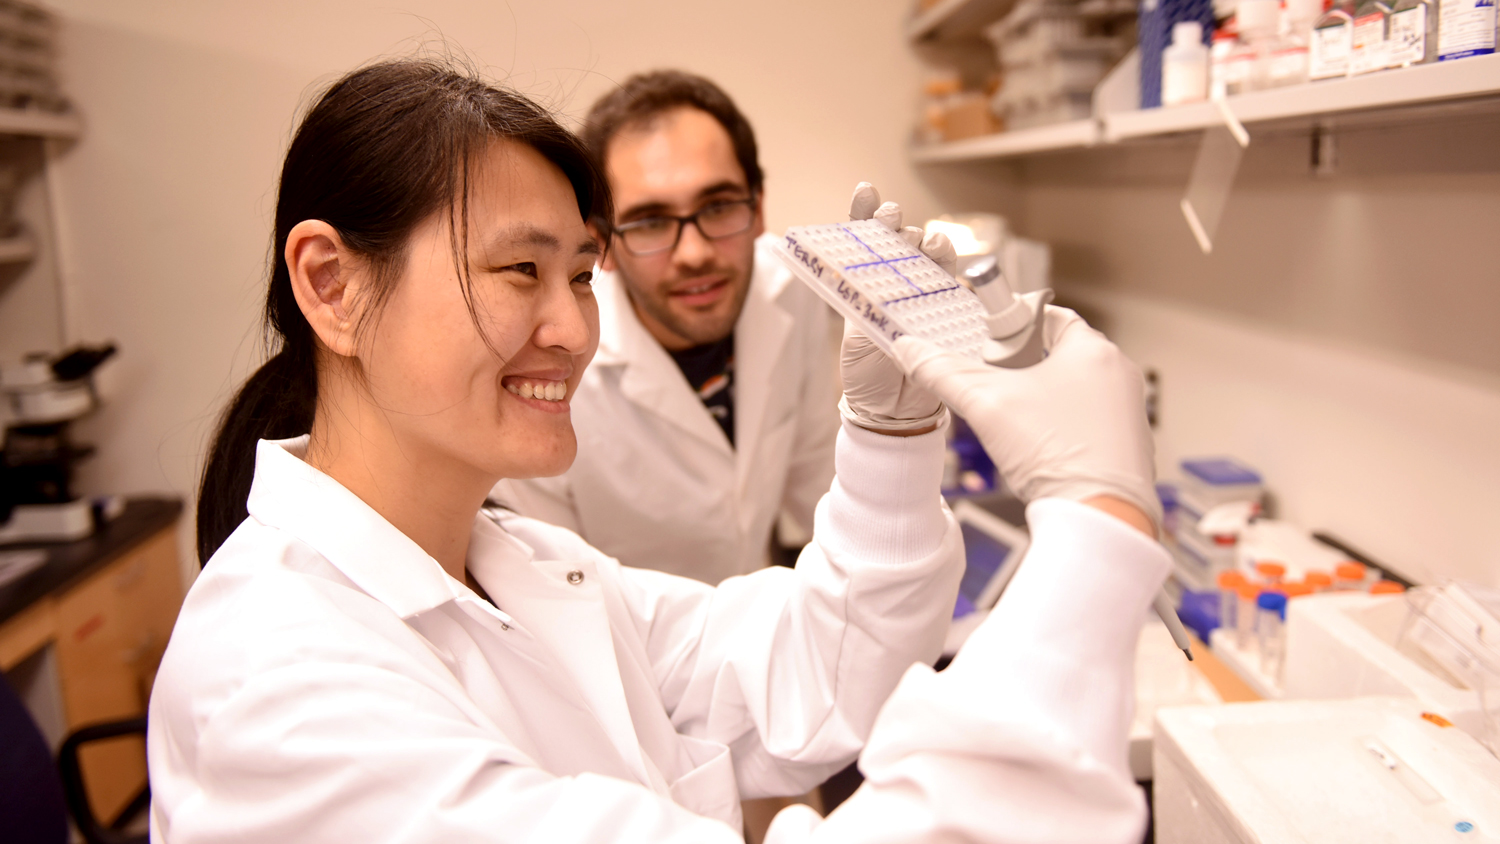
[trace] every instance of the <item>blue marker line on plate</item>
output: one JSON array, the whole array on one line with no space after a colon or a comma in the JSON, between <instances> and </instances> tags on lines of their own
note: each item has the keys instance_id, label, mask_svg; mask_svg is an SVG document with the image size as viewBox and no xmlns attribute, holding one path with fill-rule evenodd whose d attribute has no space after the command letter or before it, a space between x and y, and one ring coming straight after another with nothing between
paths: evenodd
<instances>
[{"instance_id":1,"label":"blue marker line on plate","mask_svg":"<svg viewBox=\"0 0 1500 844\"><path fill-rule=\"evenodd\" d=\"M901 272L898 268L894 267L888 259L884 259L866 243L846 227L840 226L840 230L860 244L867 251L868 251L877 258L882 260L875 262L871 262L871 265L877 264L883 264L887 266L900 277L910 286L920 292L921 288Z\"/></svg>"}]
</instances>

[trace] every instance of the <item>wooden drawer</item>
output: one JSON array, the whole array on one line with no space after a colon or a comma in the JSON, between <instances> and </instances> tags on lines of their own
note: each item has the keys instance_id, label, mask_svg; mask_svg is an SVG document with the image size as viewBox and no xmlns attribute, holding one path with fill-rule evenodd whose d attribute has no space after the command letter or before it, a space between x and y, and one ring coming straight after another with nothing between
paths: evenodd
<instances>
[{"instance_id":1,"label":"wooden drawer","mask_svg":"<svg viewBox=\"0 0 1500 844\"><path fill-rule=\"evenodd\" d=\"M57 654L64 707L69 730L92 723L136 717L145 714L151 682L181 603L174 532L167 529L147 540L58 597L55 610ZM82 750L81 763L94 812L102 819L112 819L145 784L144 744L138 736L95 743Z\"/></svg>"}]
</instances>

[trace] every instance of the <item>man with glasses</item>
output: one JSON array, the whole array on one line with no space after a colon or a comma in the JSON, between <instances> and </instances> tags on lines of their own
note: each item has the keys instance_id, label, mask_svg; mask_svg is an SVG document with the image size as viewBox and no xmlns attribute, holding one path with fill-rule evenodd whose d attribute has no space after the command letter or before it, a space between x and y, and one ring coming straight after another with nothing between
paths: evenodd
<instances>
[{"instance_id":1,"label":"man with glasses","mask_svg":"<svg viewBox=\"0 0 1500 844\"><path fill-rule=\"evenodd\" d=\"M811 530L813 509L832 479L839 392L828 309L771 254L764 224L764 183L752 128L727 95L707 79L676 71L661 71L635 76L593 105L583 132L606 172L616 201L616 219L604 222L615 234L594 287L600 310L600 350L570 401L580 450L571 469L563 477L501 483L494 497L523 513L571 528L627 565L663 570L713 584L767 565L779 512L785 511L803 530Z\"/></svg>"}]
</instances>

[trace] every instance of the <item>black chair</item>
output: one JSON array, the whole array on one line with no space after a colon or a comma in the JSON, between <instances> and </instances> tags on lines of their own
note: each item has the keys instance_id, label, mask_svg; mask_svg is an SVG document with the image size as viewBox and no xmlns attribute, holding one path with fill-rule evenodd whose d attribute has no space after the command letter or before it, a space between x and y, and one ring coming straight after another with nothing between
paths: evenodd
<instances>
[{"instance_id":1,"label":"black chair","mask_svg":"<svg viewBox=\"0 0 1500 844\"><path fill-rule=\"evenodd\" d=\"M91 742L147 732L145 718L81 727L66 738L54 763L42 733L12 688L0 674L0 828L5 829L5 844L67 844L69 814L87 844L148 844L148 835L128 835L121 830L150 804L149 784L117 817L106 824L95 817L87 799L79 758L79 748Z\"/></svg>"}]
</instances>

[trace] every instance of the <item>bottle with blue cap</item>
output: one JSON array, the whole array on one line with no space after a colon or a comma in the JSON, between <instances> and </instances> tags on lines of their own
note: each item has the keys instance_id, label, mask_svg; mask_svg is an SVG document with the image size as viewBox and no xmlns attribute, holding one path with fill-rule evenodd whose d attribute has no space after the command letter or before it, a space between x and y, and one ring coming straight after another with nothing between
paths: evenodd
<instances>
[{"instance_id":1,"label":"bottle with blue cap","mask_svg":"<svg viewBox=\"0 0 1500 844\"><path fill-rule=\"evenodd\" d=\"M1265 590L1257 597L1257 633L1260 655L1260 671L1279 685L1285 658L1286 639L1285 621L1288 599L1286 594L1272 590Z\"/></svg>"}]
</instances>

